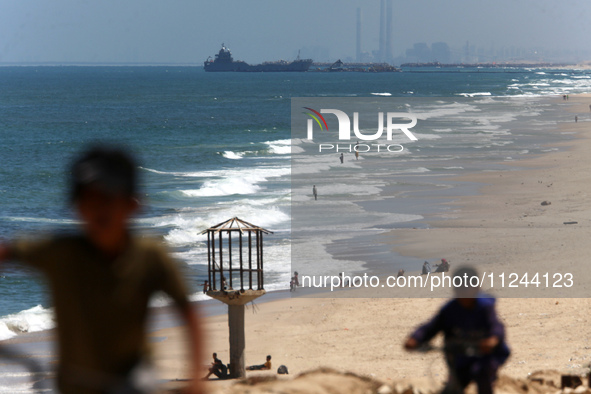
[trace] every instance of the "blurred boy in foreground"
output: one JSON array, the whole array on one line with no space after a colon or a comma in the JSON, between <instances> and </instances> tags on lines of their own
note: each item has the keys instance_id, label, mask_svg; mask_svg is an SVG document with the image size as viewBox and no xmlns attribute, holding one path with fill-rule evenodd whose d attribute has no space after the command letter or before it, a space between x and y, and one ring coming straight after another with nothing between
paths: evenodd
<instances>
[{"instance_id":1,"label":"blurred boy in foreground","mask_svg":"<svg viewBox=\"0 0 591 394\"><path fill-rule=\"evenodd\" d=\"M0 261L11 259L22 261L40 269L48 280L56 313L59 357L58 386L62 394L129 393L148 393L155 387L142 387L137 378L144 372L148 354L146 327L149 300L154 293L162 291L173 299L188 327L192 372L196 373L200 361L201 335L197 316L188 300L184 283L164 248L157 242L136 237L129 230L129 220L138 208L136 178L136 163L123 151L115 148L97 147L87 152L74 162L71 175L71 201L82 223L80 232L72 235L62 235L43 241L16 241L0 247ZM196 375L189 393L201 392Z\"/></svg>"},{"instance_id":2,"label":"blurred boy in foreground","mask_svg":"<svg viewBox=\"0 0 591 394\"><path fill-rule=\"evenodd\" d=\"M493 393L493 385L497 377L498 368L506 361L510 353L509 349L505 342L505 332L503 324L498 319L495 308L495 299L480 293L478 287L471 285L471 278L479 276L473 268L465 267L457 270L454 274L454 278L459 277L464 279L463 286L454 287L455 298L445 304L434 318L417 329L406 341L404 345L407 350L414 350L430 341L438 332L443 331L445 338L444 352L449 371L449 378L443 393L450 394L462 393L471 381L477 384L479 394Z\"/></svg>"}]
</instances>

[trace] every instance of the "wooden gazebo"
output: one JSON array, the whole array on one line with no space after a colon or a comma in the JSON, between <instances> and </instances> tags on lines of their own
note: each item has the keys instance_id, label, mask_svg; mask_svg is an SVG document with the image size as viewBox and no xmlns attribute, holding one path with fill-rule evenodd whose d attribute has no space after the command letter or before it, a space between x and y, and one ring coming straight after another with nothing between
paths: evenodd
<instances>
[{"instance_id":1,"label":"wooden gazebo","mask_svg":"<svg viewBox=\"0 0 591 394\"><path fill-rule=\"evenodd\" d=\"M264 285L263 242L263 234L272 234L272 232L235 217L204 230L201 234L207 234L208 262L208 286L206 290L206 295L228 304L228 320L230 335L230 377L236 378L245 376L244 350L245 346L244 321L244 305L265 294Z\"/></svg>"},{"instance_id":2,"label":"wooden gazebo","mask_svg":"<svg viewBox=\"0 0 591 394\"><path fill-rule=\"evenodd\" d=\"M270 234L270 231L234 217L224 222L211 227L201 233L207 233L208 255L208 280L210 292L234 292L239 291L242 295L247 291L264 291L263 260L263 234Z\"/></svg>"}]
</instances>

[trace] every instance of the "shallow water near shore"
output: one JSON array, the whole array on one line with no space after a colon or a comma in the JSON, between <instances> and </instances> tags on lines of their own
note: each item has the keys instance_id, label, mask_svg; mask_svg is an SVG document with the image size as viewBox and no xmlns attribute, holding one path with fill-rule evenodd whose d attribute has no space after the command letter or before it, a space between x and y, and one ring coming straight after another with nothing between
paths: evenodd
<instances>
[{"instance_id":1,"label":"shallow water near shore","mask_svg":"<svg viewBox=\"0 0 591 394\"><path fill-rule=\"evenodd\" d=\"M400 228L428 228L431 220L450 209L447 204L457 198L478 193L479 184L454 180L458 176L471 173L518 169L520 159L553 151L555 145L573 137L557 132L557 124L571 121L572 116L554 99L534 97L497 97L475 98L437 97L433 98L390 98L379 101L380 108L402 108L418 117L418 124L412 130L419 140L410 142L402 136L394 137L392 141L378 140L382 147L392 143L404 145L403 152L378 151L366 142L359 145L361 150L369 150L358 158L349 152L346 144L327 133L314 135L314 140L303 140L297 145L304 153L292 155L292 264L297 271L317 278L345 274L395 275L401 269L410 273L419 271L426 257L403 257L391 252L391 241L380 236L388 230ZM316 108L358 108L359 113L371 111L374 100L354 99L322 99L304 98L292 104L292 114L306 105ZM292 119L292 136L295 140L301 134L300 119ZM341 292L343 296L372 296L371 292ZM316 185L319 196L316 202L311 195L311 185ZM309 242L325 245L325 249L309 248ZM340 164L338 146L344 153L344 162ZM329 123L327 127L333 130L336 126ZM408 297L417 294L409 290ZM391 296L382 291L379 296Z\"/></svg>"}]
</instances>

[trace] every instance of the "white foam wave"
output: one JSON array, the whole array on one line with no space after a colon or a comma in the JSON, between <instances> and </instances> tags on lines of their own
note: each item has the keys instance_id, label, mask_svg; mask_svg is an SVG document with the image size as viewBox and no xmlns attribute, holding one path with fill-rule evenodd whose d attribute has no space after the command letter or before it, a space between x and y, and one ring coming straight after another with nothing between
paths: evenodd
<instances>
[{"instance_id":1,"label":"white foam wave","mask_svg":"<svg viewBox=\"0 0 591 394\"><path fill-rule=\"evenodd\" d=\"M268 141L264 143L268 145L268 149L271 153L281 155L304 152L304 150L300 147L292 145L292 139L282 139L284 140Z\"/></svg>"},{"instance_id":2,"label":"white foam wave","mask_svg":"<svg viewBox=\"0 0 591 394\"><path fill-rule=\"evenodd\" d=\"M382 93L371 93L372 95L379 96L392 96L392 93L384 92Z\"/></svg>"},{"instance_id":3,"label":"white foam wave","mask_svg":"<svg viewBox=\"0 0 591 394\"><path fill-rule=\"evenodd\" d=\"M13 314L0 318L0 340L8 339L21 333L30 332L34 332L51 329L55 326L53 310L44 308L40 305L35 306L35 307Z\"/></svg>"},{"instance_id":4,"label":"white foam wave","mask_svg":"<svg viewBox=\"0 0 591 394\"><path fill-rule=\"evenodd\" d=\"M493 94L490 92L476 92L474 93L458 93L458 95L465 97L471 97L486 96L490 96Z\"/></svg>"},{"instance_id":5,"label":"white foam wave","mask_svg":"<svg viewBox=\"0 0 591 394\"><path fill-rule=\"evenodd\" d=\"M402 170L397 170L396 173L424 173L432 171L427 168L423 167L417 167L415 168L410 168Z\"/></svg>"},{"instance_id":6,"label":"white foam wave","mask_svg":"<svg viewBox=\"0 0 591 394\"><path fill-rule=\"evenodd\" d=\"M199 234L210 226L226 220L231 217L237 216L242 219L273 231L277 230L276 226L288 224L291 217L278 207L274 206L261 208L247 205L236 205L230 207L203 215L199 212L184 212L172 218L165 219L165 224L174 227L165 237L165 240L174 246L181 246L194 245L207 240L206 235Z\"/></svg>"},{"instance_id":7,"label":"white foam wave","mask_svg":"<svg viewBox=\"0 0 591 394\"><path fill-rule=\"evenodd\" d=\"M420 120L436 119L441 118L448 118L453 119L454 116L464 115L465 113L476 112L482 112L479 108L474 105L464 102L461 103L456 102L452 103L443 104L431 107L422 107L413 108L411 112Z\"/></svg>"},{"instance_id":8,"label":"white foam wave","mask_svg":"<svg viewBox=\"0 0 591 394\"><path fill-rule=\"evenodd\" d=\"M197 177L209 178L203 183L199 189L187 189L179 191L184 195L191 197L207 197L237 195L252 194L261 190L259 183L265 182L270 178L275 178L289 175L291 171L290 167L264 167L232 169L211 171L195 172L196 173L163 172L156 170L145 169L153 172L176 176ZM212 178L221 178L219 179L210 179Z\"/></svg>"},{"instance_id":9,"label":"white foam wave","mask_svg":"<svg viewBox=\"0 0 591 394\"><path fill-rule=\"evenodd\" d=\"M77 224L81 222L75 220L69 219L57 219L37 217L1 217L1 219L14 222L23 222L40 223L63 224Z\"/></svg>"},{"instance_id":10,"label":"white foam wave","mask_svg":"<svg viewBox=\"0 0 591 394\"><path fill-rule=\"evenodd\" d=\"M420 140L429 140L440 139L441 137L440 135L434 134L420 133L414 132L413 134Z\"/></svg>"},{"instance_id":11,"label":"white foam wave","mask_svg":"<svg viewBox=\"0 0 591 394\"><path fill-rule=\"evenodd\" d=\"M232 151L224 151L222 154L222 156L228 159L237 160L242 159L244 154L244 152L237 153Z\"/></svg>"},{"instance_id":12,"label":"white foam wave","mask_svg":"<svg viewBox=\"0 0 591 394\"><path fill-rule=\"evenodd\" d=\"M200 189L192 190L180 190L185 195L191 197L200 197L223 196L241 194L252 194L260 190L260 187L254 183L258 181L263 181L266 179L247 180L249 179L232 178L228 178L217 181L206 181Z\"/></svg>"}]
</instances>

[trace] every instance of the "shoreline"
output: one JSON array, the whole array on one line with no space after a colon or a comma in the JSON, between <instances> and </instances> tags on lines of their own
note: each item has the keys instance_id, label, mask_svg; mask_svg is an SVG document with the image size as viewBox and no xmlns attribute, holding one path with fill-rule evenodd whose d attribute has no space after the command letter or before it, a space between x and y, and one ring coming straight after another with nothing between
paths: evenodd
<instances>
[{"instance_id":1,"label":"shoreline","mask_svg":"<svg viewBox=\"0 0 591 394\"><path fill-rule=\"evenodd\" d=\"M560 132L567 141L554 141L557 137L547 137L562 125L558 122L549 126L543 126L543 133L550 141L541 144L537 152L503 160L488 163L467 171L460 167L460 173L445 174L440 172L426 173L417 178L412 174L392 175L389 179L390 185L382 189L377 198L359 199L350 202L369 215L380 214L389 215L394 205L396 214L419 216L419 218L407 221L395 221L387 223L362 224L365 231L377 231L366 236L361 234L351 238L345 236L331 238L324 246L329 255L337 262L355 262L363 261L363 268L345 273L353 275L365 273L382 277L395 274L401 267L408 274L419 274L423 261L435 259L450 258L447 254L422 255L420 250L414 254L397 253L398 249L392 247L398 234L415 233L416 229L425 232L438 227L440 223L454 217L452 209L465 197L477 198L483 194L482 189L492 174L525 170L529 168L528 162L537 159L544 161L546 156L559 149L566 148L576 143L577 138L572 131ZM540 103L561 104L560 108L551 110L562 115L565 106L570 112L578 113L582 124L584 111L576 111L572 109L575 97L586 97L576 94L570 102L564 102L560 96L542 97ZM399 196L390 189L400 181L428 185L428 190L410 189ZM423 200L428 192L431 204L420 203L416 206L408 202L416 197ZM375 164L361 161L359 165L369 174ZM517 138L523 138L517 124ZM421 245L420 249L429 245Z\"/></svg>"},{"instance_id":2,"label":"shoreline","mask_svg":"<svg viewBox=\"0 0 591 394\"><path fill-rule=\"evenodd\" d=\"M579 233L588 232L591 218L581 202L573 202L590 194L585 178L585 151L591 144L591 136L588 130L591 124L587 121L557 124L557 133L567 133L571 138L567 141L552 145L563 149L518 160L518 168L463 175L454 178L457 182L480 183L478 194L473 196L458 196L450 202L444 203L451 210L429 217L429 229L393 230L386 235L393 251L403 256L424 256L428 258L446 258L452 262L488 267L494 262L503 268L523 267L526 260L528 266L545 269L573 269L585 279L588 275L579 268L586 266L583 258L570 252L578 247L574 239L581 241L582 237ZM588 104L591 100L591 95L572 96L569 112L580 115L589 110ZM490 243L490 236L500 241L498 247L484 247ZM570 297L585 296L584 292L576 291ZM534 242L536 247L522 248L529 241ZM461 239L461 245L453 241ZM577 180L568 179L577 176Z\"/></svg>"}]
</instances>

